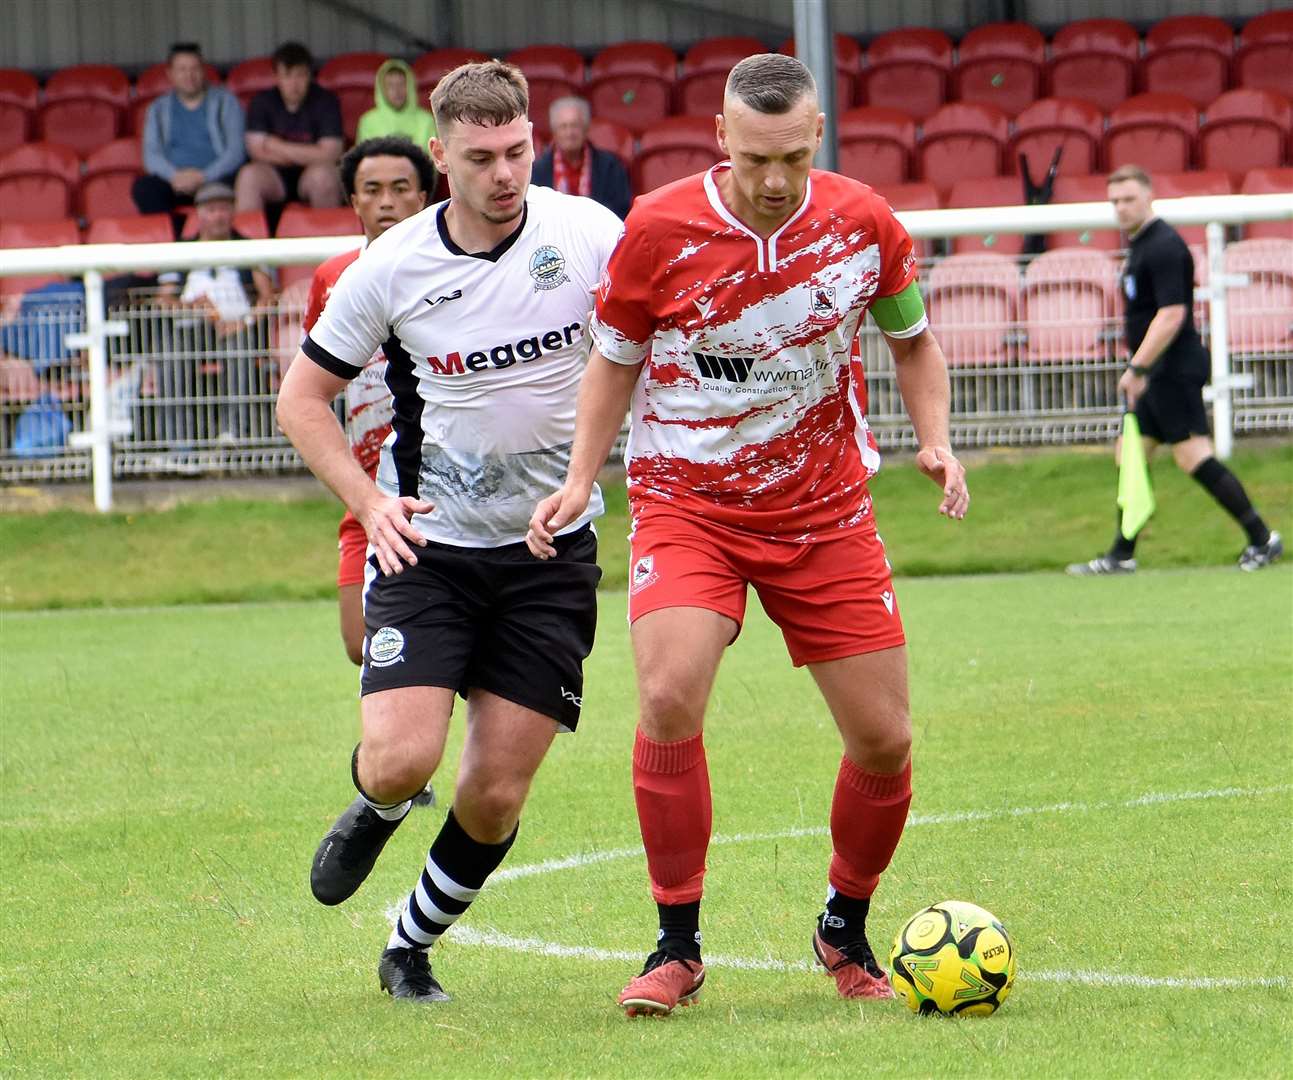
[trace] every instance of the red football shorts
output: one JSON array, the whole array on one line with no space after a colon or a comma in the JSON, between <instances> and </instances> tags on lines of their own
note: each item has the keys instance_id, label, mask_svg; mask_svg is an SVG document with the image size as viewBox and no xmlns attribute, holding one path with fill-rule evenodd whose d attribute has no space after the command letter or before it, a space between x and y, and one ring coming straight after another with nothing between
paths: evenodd
<instances>
[{"instance_id":1,"label":"red football shorts","mask_svg":"<svg viewBox=\"0 0 1293 1080\"><path fill-rule=\"evenodd\" d=\"M748 584L754 587L765 611L780 629L795 667L904 645L905 638L884 547L873 528L855 530L833 539L805 544L769 540L682 515L655 513L638 522L630 539L629 623L654 610L681 606L705 608L733 619L740 628L744 616Z\"/></svg>"},{"instance_id":2,"label":"red football shorts","mask_svg":"<svg viewBox=\"0 0 1293 1080\"><path fill-rule=\"evenodd\" d=\"M338 539L339 561L337 580L338 588L349 585L363 584L368 541L365 531L359 521L347 510L338 527Z\"/></svg>"}]
</instances>

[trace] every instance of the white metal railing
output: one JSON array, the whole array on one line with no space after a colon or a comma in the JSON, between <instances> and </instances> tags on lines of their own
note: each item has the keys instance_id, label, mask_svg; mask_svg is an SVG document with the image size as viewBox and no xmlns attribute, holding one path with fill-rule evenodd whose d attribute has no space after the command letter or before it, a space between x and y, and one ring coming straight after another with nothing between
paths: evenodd
<instances>
[{"instance_id":1,"label":"white metal railing","mask_svg":"<svg viewBox=\"0 0 1293 1080\"><path fill-rule=\"evenodd\" d=\"M107 315L104 293L105 271L143 272L204 267L313 264L359 244L359 236L213 243L92 245L0 251L0 277L44 274L81 275L85 288L82 324L65 335L65 350L83 350L85 365L75 365L73 412L88 413L67 440L73 449L89 449L96 507L110 509L114 456L121 472L178 471L176 447L222 452L221 462L237 460L258 468L283 468L295 462L293 451L272 428L272 403L279 373L295 350L302 300L299 293L253 313L254 326L237 342L207 340L178 348L173 313L145 297ZM935 329L950 333L997 332L1005 341L997 359L960 364L953 355L954 436L963 443L1104 437L1116 427L1118 408L1111 391L1124 356L1119 342L1120 310L1090 316L1092 340L1075 353L1062 344L1050 358L1024 348L1030 329L1027 319L938 321L937 298L930 297ZM1207 286L1195 292L1204 303L1214 368L1212 390L1218 455L1227 456L1235 423L1232 398L1236 390L1252 390L1259 374L1266 396L1260 426L1293 426L1288 339L1241 358L1250 370L1232 373L1227 302L1229 292L1246 284L1244 276L1225 272L1225 225L1271 220L1293 221L1292 193L1157 200L1155 212L1174 225L1207 225ZM900 212L897 217L917 239L1004 233L1020 234L1117 228L1108 203L1077 204ZM892 429L892 443L901 444L905 430L888 355L872 330L863 336L872 417L878 430ZM7 465L0 443L0 479L16 479L24 473Z\"/></svg>"}]
</instances>

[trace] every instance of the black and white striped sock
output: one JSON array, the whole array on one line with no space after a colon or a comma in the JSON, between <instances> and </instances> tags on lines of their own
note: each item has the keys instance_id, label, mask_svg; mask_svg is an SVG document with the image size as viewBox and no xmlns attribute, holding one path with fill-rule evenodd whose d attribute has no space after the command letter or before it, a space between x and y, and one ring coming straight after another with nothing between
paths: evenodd
<instances>
[{"instance_id":1,"label":"black and white striped sock","mask_svg":"<svg viewBox=\"0 0 1293 1080\"><path fill-rule=\"evenodd\" d=\"M478 894L487 878L502 861L515 839L516 831L499 844L483 844L471 838L459 824L450 809L444 825L431 847L420 879L390 936L387 948L428 949L466 910Z\"/></svg>"}]
</instances>

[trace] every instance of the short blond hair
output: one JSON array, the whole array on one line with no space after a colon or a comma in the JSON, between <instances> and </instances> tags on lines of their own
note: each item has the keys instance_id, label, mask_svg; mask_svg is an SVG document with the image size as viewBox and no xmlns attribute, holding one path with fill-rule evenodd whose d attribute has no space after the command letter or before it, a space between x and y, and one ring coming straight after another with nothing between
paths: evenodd
<instances>
[{"instance_id":1,"label":"short blond hair","mask_svg":"<svg viewBox=\"0 0 1293 1080\"><path fill-rule=\"evenodd\" d=\"M1152 183L1149 174L1139 167L1133 164L1127 164L1116 169L1107 176L1107 185L1130 180L1134 180L1147 189L1152 189Z\"/></svg>"},{"instance_id":2,"label":"short blond hair","mask_svg":"<svg viewBox=\"0 0 1293 1080\"><path fill-rule=\"evenodd\" d=\"M528 83L520 69L495 58L488 61L460 65L442 77L433 90L430 101L438 132L443 132L449 123L462 121L486 126L502 126L515 119L528 117Z\"/></svg>"}]
</instances>

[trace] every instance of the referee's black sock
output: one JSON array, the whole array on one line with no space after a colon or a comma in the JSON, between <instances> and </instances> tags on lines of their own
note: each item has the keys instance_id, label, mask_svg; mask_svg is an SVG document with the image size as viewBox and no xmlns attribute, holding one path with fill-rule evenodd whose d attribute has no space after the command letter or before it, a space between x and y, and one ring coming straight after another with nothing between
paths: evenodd
<instances>
[{"instance_id":1,"label":"referee's black sock","mask_svg":"<svg viewBox=\"0 0 1293 1080\"><path fill-rule=\"evenodd\" d=\"M1251 503L1240 481L1226 466L1213 457L1209 457L1191 473L1192 477L1213 496L1216 501L1244 528L1252 545L1261 546L1269 541L1270 531Z\"/></svg>"},{"instance_id":2,"label":"referee's black sock","mask_svg":"<svg viewBox=\"0 0 1293 1080\"><path fill-rule=\"evenodd\" d=\"M1120 561L1125 561L1134 558L1136 543L1139 534L1128 539L1123 536L1121 528L1122 510L1118 507L1115 514L1116 523L1114 540L1109 552L1110 557Z\"/></svg>"}]
</instances>

